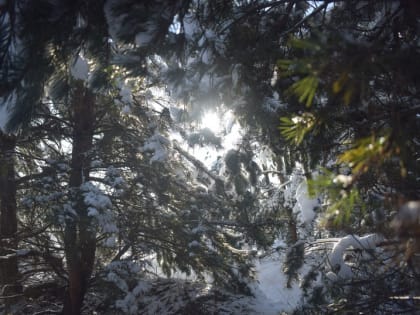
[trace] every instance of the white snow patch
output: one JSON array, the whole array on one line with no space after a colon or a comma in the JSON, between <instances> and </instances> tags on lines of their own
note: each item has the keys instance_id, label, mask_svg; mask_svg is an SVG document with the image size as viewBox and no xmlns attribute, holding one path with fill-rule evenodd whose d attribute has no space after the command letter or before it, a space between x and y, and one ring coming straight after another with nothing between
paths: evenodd
<instances>
[{"instance_id":1,"label":"white snow patch","mask_svg":"<svg viewBox=\"0 0 420 315\"><path fill-rule=\"evenodd\" d=\"M140 152L153 152L153 154L150 160L150 165L154 162L163 162L167 160L168 156L168 151L166 147L170 145L170 141L159 133L158 131L155 131L154 135L153 135L148 139L146 140L145 144L141 147L139 149Z\"/></svg>"},{"instance_id":2,"label":"white snow patch","mask_svg":"<svg viewBox=\"0 0 420 315\"><path fill-rule=\"evenodd\" d=\"M84 191L84 198L85 204L91 206L92 210L93 208L102 209L107 209L111 207L112 205L111 200L105 195L95 186L90 182L85 182L87 183L82 184L80 189Z\"/></svg>"},{"instance_id":3,"label":"white snow patch","mask_svg":"<svg viewBox=\"0 0 420 315\"><path fill-rule=\"evenodd\" d=\"M96 220L100 229L105 233L117 233L118 231L113 215L111 211L112 203L109 197L104 194L100 189L90 182L85 182L87 183L82 184L80 188L83 192L85 204L88 206L88 216L94 217Z\"/></svg>"},{"instance_id":4,"label":"white snow patch","mask_svg":"<svg viewBox=\"0 0 420 315\"><path fill-rule=\"evenodd\" d=\"M338 278L350 278L353 274L351 266L344 261L344 255L346 251L351 248L365 250L372 249L376 248L376 245L383 240L383 237L377 234L370 234L365 236L361 237L354 235L349 235L344 237L337 242L334 246L331 253L329 255L329 263L332 270L328 274L330 280L335 280Z\"/></svg>"},{"instance_id":5,"label":"white snow patch","mask_svg":"<svg viewBox=\"0 0 420 315\"><path fill-rule=\"evenodd\" d=\"M303 180L304 180L303 172L303 166L299 163L295 163L295 167L292 173L289 177L289 180L286 182L287 184L284 190L284 198L285 200L284 205L287 207L293 208L295 206L296 200L296 194L298 187Z\"/></svg>"},{"instance_id":6,"label":"white snow patch","mask_svg":"<svg viewBox=\"0 0 420 315\"><path fill-rule=\"evenodd\" d=\"M187 39L192 39L195 34L199 31L200 27L200 26L197 20L193 14L186 14L182 22L184 34Z\"/></svg>"},{"instance_id":7,"label":"white snow patch","mask_svg":"<svg viewBox=\"0 0 420 315\"><path fill-rule=\"evenodd\" d=\"M345 188L352 184L353 179L351 175L347 175L339 174L333 179L333 183L336 184L341 184L343 188Z\"/></svg>"},{"instance_id":8,"label":"white snow patch","mask_svg":"<svg viewBox=\"0 0 420 315\"><path fill-rule=\"evenodd\" d=\"M292 208L294 213L297 213L300 221L306 224L311 223L314 218L315 218L316 214L313 209L319 206L319 200L316 198L312 198L309 196L307 183L302 165L297 162L295 168L290 176L284 191L285 202L285 206Z\"/></svg>"},{"instance_id":9,"label":"white snow patch","mask_svg":"<svg viewBox=\"0 0 420 315\"><path fill-rule=\"evenodd\" d=\"M277 69L274 69L273 74L273 75L270 82L271 86L273 86L277 83L278 77L278 73Z\"/></svg>"},{"instance_id":10,"label":"white snow patch","mask_svg":"<svg viewBox=\"0 0 420 315\"><path fill-rule=\"evenodd\" d=\"M307 224L312 222L316 215L314 209L319 206L319 202L317 198L313 198L309 197L306 179L298 185L295 196L296 200L296 203L293 209L293 212L298 213L298 217L302 220L301 221Z\"/></svg>"},{"instance_id":11,"label":"white snow patch","mask_svg":"<svg viewBox=\"0 0 420 315\"><path fill-rule=\"evenodd\" d=\"M203 116L201 120L201 124L202 128L207 128L211 130L212 132L217 134L221 132L223 127L221 119L218 113L214 111L207 111Z\"/></svg>"},{"instance_id":12,"label":"white snow patch","mask_svg":"<svg viewBox=\"0 0 420 315\"><path fill-rule=\"evenodd\" d=\"M278 314L281 312L292 312L299 304L301 299L302 291L300 288L298 283L293 283L291 288L286 288L287 281L286 276L282 270L282 266L283 262L282 259L266 258L268 259L263 259L256 262L255 268L259 285L254 290L255 297L258 301L258 313L267 315Z\"/></svg>"}]
</instances>

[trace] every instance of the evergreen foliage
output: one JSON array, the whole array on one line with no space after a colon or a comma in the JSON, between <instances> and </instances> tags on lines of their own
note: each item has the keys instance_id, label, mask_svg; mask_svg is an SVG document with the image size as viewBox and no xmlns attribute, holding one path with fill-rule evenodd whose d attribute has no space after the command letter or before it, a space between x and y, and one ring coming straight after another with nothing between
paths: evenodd
<instances>
[{"instance_id":1,"label":"evergreen foliage","mask_svg":"<svg viewBox=\"0 0 420 315\"><path fill-rule=\"evenodd\" d=\"M14 138L13 149L0 147L2 187L8 187L7 197L2 190L0 219L15 220L17 231L8 232L3 221L0 229L1 265L14 272L9 279L2 273L0 286L17 285L13 295L22 296L27 305L16 303L17 312L29 313L54 292L61 305L51 311L67 314L116 311L129 314L163 312L170 314L253 313L243 295L252 293L253 263L257 254L270 252L273 242L281 236L286 246L283 269L288 290L300 281L304 297L296 313L328 313L353 311L362 313L415 312L419 310L418 299L420 241L417 228L397 235L392 229L404 226L394 214L407 201L420 200L419 175L419 26L420 5L414 0L386 1L256 1L136 1L132 0L38 1L5 1L0 1L0 116L0 143ZM201 126L206 111L234 117L220 133ZM210 146L220 156L211 168L193 153ZM224 139L231 131L235 119L242 128L240 143L225 148ZM193 282L172 279L177 272L197 281ZM9 197L13 197L13 207L4 208ZM219 301L221 307L214 307L209 300ZM305 198L309 213L299 200ZM3 175L6 163L10 177ZM10 312L11 303L1 311Z\"/></svg>"}]
</instances>

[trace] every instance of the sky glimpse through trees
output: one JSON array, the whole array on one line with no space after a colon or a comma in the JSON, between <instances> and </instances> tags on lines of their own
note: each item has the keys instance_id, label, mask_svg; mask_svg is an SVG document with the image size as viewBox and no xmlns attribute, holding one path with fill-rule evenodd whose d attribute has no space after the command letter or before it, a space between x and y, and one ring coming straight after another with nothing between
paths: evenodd
<instances>
[{"instance_id":1,"label":"sky glimpse through trees","mask_svg":"<svg viewBox=\"0 0 420 315\"><path fill-rule=\"evenodd\" d=\"M0 0L0 314L301 314L416 314L420 309L420 2L415 0L373 1L248 0L244 1L143 0Z\"/></svg>"}]
</instances>

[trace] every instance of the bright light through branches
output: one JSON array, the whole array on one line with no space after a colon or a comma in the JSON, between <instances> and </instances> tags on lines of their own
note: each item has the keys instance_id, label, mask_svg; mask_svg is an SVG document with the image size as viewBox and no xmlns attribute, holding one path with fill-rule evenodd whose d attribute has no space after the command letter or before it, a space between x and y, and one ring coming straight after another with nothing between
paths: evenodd
<instances>
[{"instance_id":1,"label":"bright light through branches","mask_svg":"<svg viewBox=\"0 0 420 315\"><path fill-rule=\"evenodd\" d=\"M201 127L210 129L212 132L217 134L223 131L224 127L220 116L215 112L210 111L206 113L205 113L201 120Z\"/></svg>"}]
</instances>

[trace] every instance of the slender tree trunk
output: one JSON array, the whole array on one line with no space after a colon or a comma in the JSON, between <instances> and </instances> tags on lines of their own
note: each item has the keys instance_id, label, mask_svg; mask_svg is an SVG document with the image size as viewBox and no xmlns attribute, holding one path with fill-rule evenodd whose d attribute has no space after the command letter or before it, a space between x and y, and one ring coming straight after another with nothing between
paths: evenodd
<instances>
[{"instance_id":1,"label":"slender tree trunk","mask_svg":"<svg viewBox=\"0 0 420 315\"><path fill-rule=\"evenodd\" d=\"M87 208L80 187L85 182L89 180L89 171L91 159L90 155L93 143L93 134L95 118L94 112L95 102L95 98L93 94L83 86L82 82L77 82L72 98L73 123L74 127L73 134L71 170L69 183L70 189L70 198L73 202L74 215L66 220L65 233L64 240L67 265L69 276L69 284L64 303L63 314L68 315L73 315L80 314L84 298L93 269L95 257L96 243L96 230L92 224L92 218L88 216Z\"/></svg>"},{"instance_id":2,"label":"slender tree trunk","mask_svg":"<svg viewBox=\"0 0 420 315\"><path fill-rule=\"evenodd\" d=\"M17 248L16 231L17 233L17 215L16 192L14 154L16 143L16 137L5 135L0 130L0 256L7 257L8 254L12 254L6 259L0 259L0 295L3 297L12 297L3 299L6 305L16 300L14 297L20 294L22 289L19 283L18 264L16 255L14 255Z\"/></svg>"}]
</instances>

